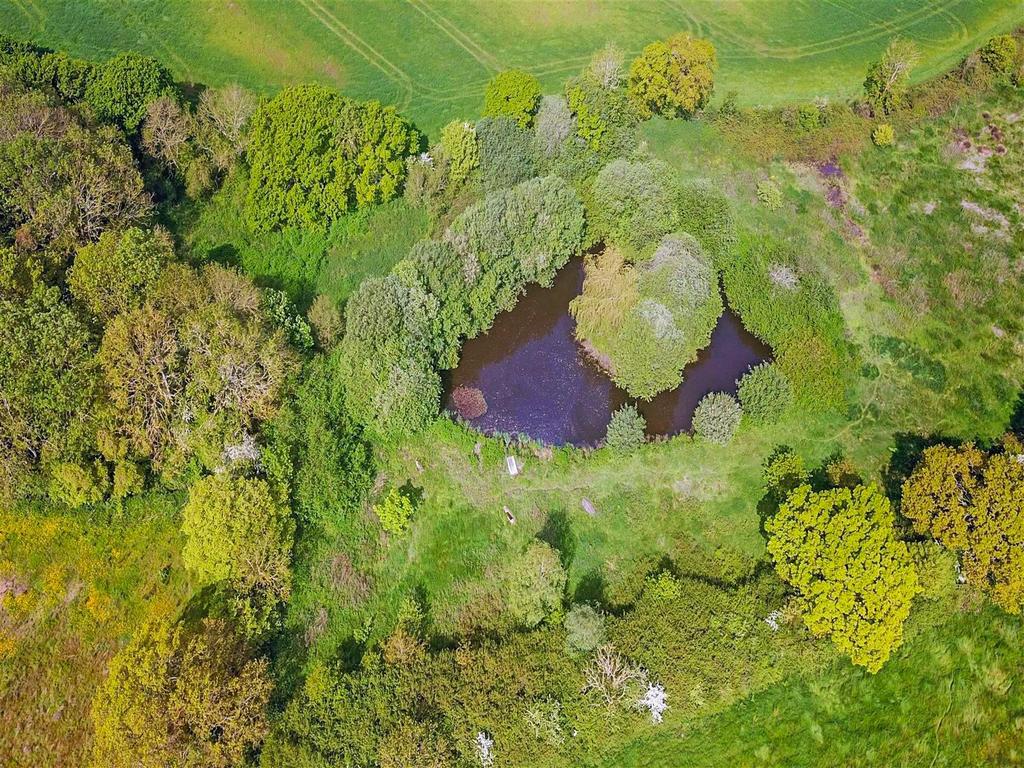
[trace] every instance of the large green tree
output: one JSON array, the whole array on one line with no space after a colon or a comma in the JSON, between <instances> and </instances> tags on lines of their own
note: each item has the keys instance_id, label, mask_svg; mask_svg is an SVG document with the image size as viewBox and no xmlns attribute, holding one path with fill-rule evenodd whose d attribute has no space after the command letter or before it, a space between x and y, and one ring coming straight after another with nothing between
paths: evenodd
<instances>
[{"instance_id":1,"label":"large green tree","mask_svg":"<svg viewBox=\"0 0 1024 768\"><path fill-rule=\"evenodd\" d=\"M97 68L85 91L85 101L95 112L100 119L117 123L133 134L138 129L146 115L149 104L171 89L173 81L169 72L155 59L135 53L128 52L117 55Z\"/></svg>"},{"instance_id":2,"label":"large green tree","mask_svg":"<svg viewBox=\"0 0 1024 768\"><path fill-rule=\"evenodd\" d=\"M798 591L803 605L803 619L812 633L829 636L841 652L874 673L903 641L903 625L914 597L922 590L906 544L895 537L893 513L888 499L871 485L814 492L809 485L797 486L765 525L769 550L780 576Z\"/></svg>"},{"instance_id":3,"label":"large green tree","mask_svg":"<svg viewBox=\"0 0 1024 768\"><path fill-rule=\"evenodd\" d=\"M665 40L649 44L631 65L629 77L629 93L643 116L662 115L670 117L689 116L706 105L712 92L718 64L715 48L708 40L693 37L687 33L680 33Z\"/></svg>"},{"instance_id":4,"label":"large green tree","mask_svg":"<svg viewBox=\"0 0 1024 768\"><path fill-rule=\"evenodd\" d=\"M419 148L420 136L392 107L385 107L374 101L359 103L321 86L305 85L285 89L258 109L252 118L248 147L250 179L245 212L251 226L261 232L284 226L323 226L351 209L389 200L397 194L405 176L405 158Z\"/></svg>"},{"instance_id":5,"label":"large green tree","mask_svg":"<svg viewBox=\"0 0 1024 768\"><path fill-rule=\"evenodd\" d=\"M1024 448L1016 438L1008 437L1001 452L987 453L970 443L957 447L939 444L926 449L921 461L903 486L901 512L913 522L916 532L930 535L950 550L959 553L963 572L968 581L988 591L994 602L1011 613L1019 613L1024 605L1024 465L1020 461Z\"/></svg>"},{"instance_id":6,"label":"large green tree","mask_svg":"<svg viewBox=\"0 0 1024 768\"><path fill-rule=\"evenodd\" d=\"M95 768L231 768L242 765L269 732L267 707L272 687L267 661L255 657L227 623L208 620L195 630L161 620L146 625L111 661L107 679L93 702L92 717L95 735L91 765Z\"/></svg>"},{"instance_id":7,"label":"large green tree","mask_svg":"<svg viewBox=\"0 0 1024 768\"><path fill-rule=\"evenodd\" d=\"M488 117L508 117L516 120L521 127L530 126L540 102L541 94L539 81L532 75L521 70L514 69L501 72L494 76L486 87L483 116Z\"/></svg>"}]
</instances>

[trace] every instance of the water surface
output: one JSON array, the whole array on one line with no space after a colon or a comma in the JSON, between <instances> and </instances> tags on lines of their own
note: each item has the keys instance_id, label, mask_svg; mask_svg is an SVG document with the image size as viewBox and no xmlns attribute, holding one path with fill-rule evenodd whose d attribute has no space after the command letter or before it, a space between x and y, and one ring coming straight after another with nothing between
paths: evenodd
<instances>
[{"instance_id":1,"label":"water surface","mask_svg":"<svg viewBox=\"0 0 1024 768\"><path fill-rule=\"evenodd\" d=\"M467 421L482 432L522 433L547 444L597 445L603 438L612 412L626 402L633 401L645 417L650 435L671 435L690 430L693 412L701 397L712 391L736 392L736 381L750 366L770 358L770 349L744 329L737 316L727 308L712 333L711 342L683 372L683 383L648 402L632 400L587 357L574 337L575 322L568 312L569 302L583 290L583 259L574 259L558 273L551 288L531 286L512 311L500 313L490 331L464 343L459 365L446 376L445 406L454 411L451 394L458 386L480 389L488 408L483 415Z\"/></svg>"}]
</instances>

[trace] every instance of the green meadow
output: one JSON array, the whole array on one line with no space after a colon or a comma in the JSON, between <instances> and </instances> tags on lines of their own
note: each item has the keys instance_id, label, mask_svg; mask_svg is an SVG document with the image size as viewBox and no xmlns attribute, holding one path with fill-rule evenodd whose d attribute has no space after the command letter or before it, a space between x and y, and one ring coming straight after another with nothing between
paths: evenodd
<instances>
[{"instance_id":1,"label":"green meadow","mask_svg":"<svg viewBox=\"0 0 1024 768\"><path fill-rule=\"evenodd\" d=\"M283 0L98 0L86 3L63 0L1 0L0 28L81 57L101 59L126 49L156 56L182 80L213 85L234 82L268 93L293 83L316 81L332 85L348 95L394 103L431 134L451 118L472 118L479 113L486 81L500 70L519 67L536 75L547 92L559 90L565 79L579 71L595 51L611 41L633 57L650 41L682 29L713 41L721 64L716 93L737 92L740 103L754 105L849 97L859 92L866 66L896 34L914 38L924 56L913 77L919 81L944 70L991 35L1009 28L1020 15L1017 0L982 3L969 0L908 0L898 3L851 0L625 0L618 2L525 2L521 0Z\"/></svg>"}]
</instances>

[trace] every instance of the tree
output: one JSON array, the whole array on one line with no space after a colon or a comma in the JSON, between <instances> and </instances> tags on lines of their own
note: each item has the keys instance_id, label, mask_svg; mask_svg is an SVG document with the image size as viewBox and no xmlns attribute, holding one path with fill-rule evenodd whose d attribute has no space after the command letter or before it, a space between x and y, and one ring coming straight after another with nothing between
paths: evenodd
<instances>
[{"instance_id":1,"label":"tree","mask_svg":"<svg viewBox=\"0 0 1024 768\"><path fill-rule=\"evenodd\" d=\"M602 168L593 183L592 205L588 213L596 235L638 249L658 241L664 235L674 230L678 219L676 200L679 191L671 171L665 164L657 161L631 161L619 158Z\"/></svg>"},{"instance_id":2,"label":"tree","mask_svg":"<svg viewBox=\"0 0 1024 768\"><path fill-rule=\"evenodd\" d=\"M72 294L95 318L104 323L116 315L137 307L144 301L159 277L164 267L173 257L173 247L168 234L162 230L148 231L133 226L121 232L108 231L102 234L97 242L80 247L68 276L68 284Z\"/></svg>"},{"instance_id":3,"label":"tree","mask_svg":"<svg viewBox=\"0 0 1024 768\"><path fill-rule=\"evenodd\" d=\"M413 506L411 500L397 489L392 488L380 503L374 506L374 511L386 532L396 535L402 535L409 529L413 513Z\"/></svg>"},{"instance_id":4,"label":"tree","mask_svg":"<svg viewBox=\"0 0 1024 768\"><path fill-rule=\"evenodd\" d=\"M523 552L507 561L499 576L500 590L509 624L516 627L533 628L554 612L561 608L567 579L567 575L555 550L543 541L532 541Z\"/></svg>"},{"instance_id":5,"label":"tree","mask_svg":"<svg viewBox=\"0 0 1024 768\"><path fill-rule=\"evenodd\" d=\"M105 229L127 227L144 221L150 215L151 203L129 147L113 127L91 128L74 112L47 104L32 96L0 93L0 217L8 219L11 226L19 228L19 240L34 247L49 248L58 257L71 252L75 246L95 240Z\"/></svg>"},{"instance_id":6,"label":"tree","mask_svg":"<svg viewBox=\"0 0 1024 768\"><path fill-rule=\"evenodd\" d=\"M479 148L479 164L485 187L490 191L511 187L528 179L535 174L532 136L529 130L519 125L514 119L508 117L484 118L477 125L475 131Z\"/></svg>"},{"instance_id":7,"label":"tree","mask_svg":"<svg viewBox=\"0 0 1024 768\"><path fill-rule=\"evenodd\" d=\"M195 631L159 620L146 625L111 661L108 676L93 702L92 719L95 732L92 760L94 768L229 768L243 764L247 756L259 746L269 731L267 707L272 687L267 661L256 658L230 627L222 622L207 620Z\"/></svg>"},{"instance_id":8,"label":"tree","mask_svg":"<svg viewBox=\"0 0 1024 768\"><path fill-rule=\"evenodd\" d=\"M318 346L322 350L329 350L340 340L344 326L343 317L336 301L325 294L318 294L307 314L307 318L312 329Z\"/></svg>"},{"instance_id":9,"label":"tree","mask_svg":"<svg viewBox=\"0 0 1024 768\"><path fill-rule=\"evenodd\" d=\"M397 194L405 175L405 158L419 148L420 136L392 107L384 107L375 101L359 103L321 86L304 85L284 89L254 112L248 141L249 187L245 206L248 223L259 232L283 226L324 226L350 210L393 199Z\"/></svg>"},{"instance_id":10,"label":"tree","mask_svg":"<svg viewBox=\"0 0 1024 768\"><path fill-rule=\"evenodd\" d=\"M196 115L199 127L198 142L211 156L218 167L226 169L236 157L240 157L245 152L250 121L257 107L257 98L236 83L222 87L205 89L201 95Z\"/></svg>"},{"instance_id":11,"label":"tree","mask_svg":"<svg viewBox=\"0 0 1024 768\"><path fill-rule=\"evenodd\" d=\"M33 489L29 473L45 464L76 460L93 445L94 408L97 386L92 360L95 343L86 326L61 299L58 288L36 284L27 296L5 298L0 291L0 499L29 494Z\"/></svg>"},{"instance_id":12,"label":"tree","mask_svg":"<svg viewBox=\"0 0 1024 768\"><path fill-rule=\"evenodd\" d=\"M995 72L999 74L1007 74L1011 72L1016 64L1019 50L1019 44L1016 38L1010 34L1004 34L992 38L978 51L983 62Z\"/></svg>"},{"instance_id":13,"label":"tree","mask_svg":"<svg viewBox=\"0 0 1024 768\"><path fill-rule=\"evenodd\" d=\"M541 97L540 82L532 75L520 70L513 69L501 72L493 77L488 84L485 92L484 117L508 117L513 119L522 127L527 127L531 124Z\"/></svg>"},{"instance_id":14,"label":"tree","mask_svg":"<svg viewBox=\"0 0 1024 768\"><path fill-rule=\"evenodd\" d=\"M711 442L723 445L730 443L742 418L742 408L735 398L726 393L717 392L705 395L698 404L693 415L693 429L695 434Z\"/></svg>"},{"instance_id":15,"label":"tree","mask_svg":"<svg viewBox=\"0 0 1024 768\"><path fill-rule=\"evenodd\" d=\"M246 630L255 633L265 627L271 610L280 602L288 599L291 587L290 561L294 524L288 507L275 499L269 484L263 479L233 478L226 473L206 477L192 484L187 502L182 511L182 530L187 539L181 554L183 562L203 583L226 582L235 594L234 603Z\"/></svg>"},{"instance_id":16,"label":"tree","mask_svg":"<svg viewBox=\"0 0 1024 768\"><path fill-rule=\"evenodd\" d=\"M174 96L166 94L155 99L147 106L146 115L142 125L142 146L151 155L162 160L170 167L176 170L183 170L192 155L190 143L194 140L197 129L195 118L187 106L182 106Z\"/></svg>"},{"instance_id":17,"label":"tree","mask_svg":"<svg viewBox=\"0 0 1024 768\"><path fill-rule=\"evenodd\" d=\"M920 53L914 42L901 38L895 38L889 44L880 59L869 67L864 87L866 97L875 109L885 114L890 114L896 111L901 105L909 86L910 72L920 59Z\"/></svg>"},{"instance_id":18,"label":"tree","mask_svg":"<svg viewBox=\"0 0 1024 768\"><path fill-rule=\"evenodd\" d=\"M130 134L135 132L144 120L148 105L172 88L172 76L156 59L130 52L117 55L97 68L86 89L85 100L101 120L118 123Z\"/></svg>"},{"instance_id":19,"label":"tree","mask_svg":"<svg viewBox=\"0 0 1024 768\"><path fill-rule=\"evenodd\" d=\"M541 101L535 123L535 144L541 157L546 158L556 155L575 130L575 124L573 116L564 97L558 96L544 96Z\"/></svg>"},{"instance_id":20,"label":"tree","mask_svg":"<svg viewBox=\"0 0 1024 768\"><path fill-rule=\"evenodd\" d=\"M662 115L670 117L689 116L706 105L711 95L718 64L714 46L707 40L692 37L687 33L680 33L662 42L655 42L645 47L641 54L631 65L629 79L630 96L643 116Z\"/></svg>"},{"instance_id":21,"label":"tree","mask_svg":"<svg viewBox=\"0 0 1024 768\"><path fill-rule=\"evenodd\" d=\"M896 538L893 513L888 499L871 485L815 492L806 484L795 489L764 526L769 537L767 546L781 578L798 590L804 607L803 619L812 633L829 636L839 649L855 663L875 673L902 642L904 621L908 617L913 598L922 590L906 544Z\"/></svg>"},{"instance_id":22,"label":"tree","mask_svg":"<svg viewBox=\"0 0 1024 768\"><path fill-rule=\"evenodd\" d=\"M441 145L448 160L448 177L451 184L457 186L462 184L479 164L479 155L475 127L470 123L456 120L449 123L441 130Z\"/></svg>"},{"instance_id":23,"label":"tree","mask_svg":"<svg viewBox=\"0 0 1024 768\"><path fill-rule=\"evenodd\" d=\"M738 382L738 397L744 413L755 423L775 423L792 404L793 396L789 381L774 363L767 362L751 367Z\"/></svg>"},{"instance_id":24,"label":"tree","mask_svg":"<svg viewBox=\"0 0 1024 768\"><path fill-rule=\"evenodd\" d=\"M901 512L912 521L916 532L932 536L944 546L960 555L962 570L968 581L986 590L997 605L1012 613L1019 613L1024 605L1024 467L1018 459L1023 449L1016 437L1007 437L1001 452L985 453L971 443L958 447L941 444L926 449L920 462L903 486Z\"/></svg>"},{"instance_id":25,"label":"tree","mask_svg":"<svg viewBox=\"0 0 1024 768\"><path fill-rule=\"evenodd\" d=\"M643 417L632 404L626 404L619 408L612 415L606 431L605 445L616 452L628 453L634 450L646 441L646 423Z\"/></svg>"}]
</instances>

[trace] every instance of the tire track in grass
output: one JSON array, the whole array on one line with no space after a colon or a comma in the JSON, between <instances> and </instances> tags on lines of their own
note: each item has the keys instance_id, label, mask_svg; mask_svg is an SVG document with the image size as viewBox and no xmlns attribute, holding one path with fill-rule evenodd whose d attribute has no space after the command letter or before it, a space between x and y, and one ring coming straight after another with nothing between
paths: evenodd
<instances>
[{"instance_id":1,"label":"tire track in grass","mask_svg":"<svg viewBox=\"0 0 1024 768\"><path fill-rule=\"evenodd\" d=\"M11 0L13 7L24 16L25 16L31 26L45 26L45 18L39 13L38 9L33 6L26 0Z\"/></svg>"},{"instance_id":2,"label":"tire track in grass","mask_svg":"<svg viewBox=\"0 0 1024 768\"><path fill-rule=\"evenodd\" d=\"M407 0L408 4L422 15L477 62L486 70L492 72L502 71L503 67L495 57L476 43L456 25L445 17L442 13L433 8L424 0Z\"/></svg>"},{"instance_id":3,"label":"tire track in grass","mask_svg":"<svg viewBox=\"0 0 1024 768\"><path fill-rule=\"evenodd\" d=\"M368 63L379 71L389 80L399 87L402 97L396 106L401 110L407 109L412 99L414 88L411 78L402 70L364 41L321 4L316 0L297 0L299 4L325 28L341 41L346 46L360 56Z\"/></svg>"},{"instance_id":4,"label":"tire track in grass","mask_svg":"<svg viewBox=\"0 0 1024 768\"><path fill-rule=\"evenodd\" d=\"M122 3L125 15L135 22L136 28L146 37L154 43L161 53L174 63L189 81L194 81L194 75L188 62L179 55L175 49L171 46L148 24L146 20L136 13L130 1ZM24 0L30 3L31 0Z\"/></svg>"}]
</instances>

